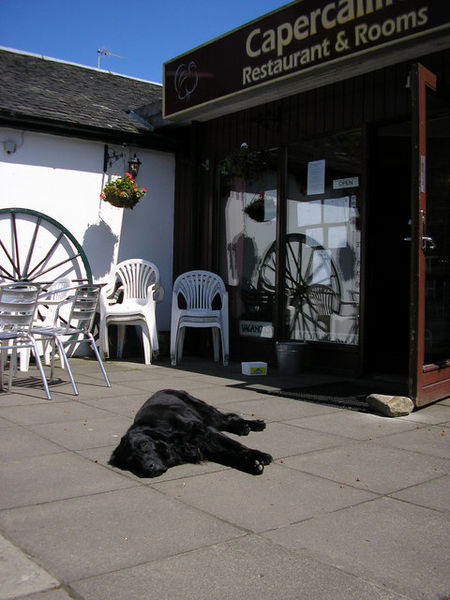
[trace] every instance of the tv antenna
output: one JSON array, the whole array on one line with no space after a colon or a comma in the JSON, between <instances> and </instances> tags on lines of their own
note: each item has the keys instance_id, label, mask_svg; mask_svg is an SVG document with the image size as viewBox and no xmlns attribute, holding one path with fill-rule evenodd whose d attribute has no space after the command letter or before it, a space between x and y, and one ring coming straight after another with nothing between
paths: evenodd
<instances>
[{"instance_id":1,"label":"tv antenna","mask_svg":"<svg viewBox=\"0 0 450 600\"><path fill-rule=\"evenodd\" d=\"M123 59L124 57L113 53L109 50L106 48L97 48L97 68L100 68L101 58L103 56L108 56L115 57Z\"/></svg>"}]
</instances>

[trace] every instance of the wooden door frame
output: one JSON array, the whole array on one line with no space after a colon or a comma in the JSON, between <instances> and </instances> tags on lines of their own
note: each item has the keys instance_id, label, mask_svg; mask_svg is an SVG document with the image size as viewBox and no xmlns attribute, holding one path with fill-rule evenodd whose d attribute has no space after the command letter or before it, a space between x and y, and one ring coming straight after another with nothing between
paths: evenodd
<instances>
[{"instance_id":1,"label":"wooden door frame","mask_svg":"<svg viewBox=\"0 0 450 600\"><path fill-rule=\"evenodd\" d=\"M410 76L411 90L412 148L412 165L411 208L412 220L411 243L411 279L410 324L410 363L409 392L416 406L422 406L444 397L450 393L450 365L425 365L425 290L426 266L423 235L426 216L426 97L427 88L436 91L436 75L419 63L412 65Z\"/></svg>"}]
</instances>

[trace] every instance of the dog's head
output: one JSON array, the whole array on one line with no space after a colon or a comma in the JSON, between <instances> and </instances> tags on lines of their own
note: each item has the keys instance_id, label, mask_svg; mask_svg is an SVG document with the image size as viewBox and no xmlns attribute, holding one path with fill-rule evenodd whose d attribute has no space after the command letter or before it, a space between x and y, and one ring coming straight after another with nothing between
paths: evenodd
<instances>
[{"instance_id":1,"label":"dog's head","mask_svg":"<svg viewBox=\"0 0 450 600\"><path fill-rule=\"evenodd\" d=\"M113 452L109 461L111 465L124 470L128 470L140 477L156 477L162 474L168 469L166 444L161 440L156 439L152 431L144 427L137 427L129 430L122 438L118 446Z\"/></svg>"}]
</instances>

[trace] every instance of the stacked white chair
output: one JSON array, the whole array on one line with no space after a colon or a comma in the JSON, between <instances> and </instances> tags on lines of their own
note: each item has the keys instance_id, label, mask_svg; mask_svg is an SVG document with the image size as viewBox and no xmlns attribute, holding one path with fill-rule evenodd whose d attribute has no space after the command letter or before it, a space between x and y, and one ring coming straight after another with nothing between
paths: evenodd
<instances>
[{"instance_id":1,"label":"stacked white chair","mask_svg":"<svg viewBox=\"0 0 450 600\"><path fill-rule=\"evenodd\" d=\"M170 349L171 363L174 367L182 358L186 327L201 328L212 328L214 355L214 361L219 362L219 348L221 339L223 365L228 366L229 357L228 295L223 280L217 275L208 271L200 270L195 270L181 274L174 282L172 297L171 330ZM217 301L218 307L214 306Z\"/></svg>"},{"instance_id":2,"label":"stacked white chair","mask_svg":"<svg viewBox=\"0 0 450 600\"><path fill-rule=\"evenodd\" d=\"M109 285L102 290L100 306L100 333L99 340L100 352L103 357L109 357L109 350L108 327L113 324L117 326L118 331L117 342L117 353L118 359L122 357L126 326L137 326L141 329L145 364L150 364L153 356L157 357L159 350L156 315L156 303L162 301L164 292L162 287L159 283L159 270L153 263L140 259L129 259L118 264L113 273ZM122 302L117 302L116 296L118 285L121 292Z\"/></svg>"}]
</instances>

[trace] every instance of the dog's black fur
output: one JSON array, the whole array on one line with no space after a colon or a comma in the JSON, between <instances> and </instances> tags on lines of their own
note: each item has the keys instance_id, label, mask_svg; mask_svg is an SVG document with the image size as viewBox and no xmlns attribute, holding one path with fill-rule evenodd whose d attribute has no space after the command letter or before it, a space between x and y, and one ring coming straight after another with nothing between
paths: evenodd
<instances>
[{"instance_id":1,"label":"dog's black fur","mask_svg":"<svg viewBox=\"0 0 450 600\"><path fill-rule=\"evenodd\" d=\"M124 470L128 470L141 477L155 477L161 475L170 467L185 463L198 463L205 460L216 462L255 475L262 474L264 466L272 462L272 457L268 454L249 448L221 433L225 431L239 435L248 435L250 431L261 431L266 427L263 420L246 420L233 413L224 414L213 407L183 391L173 390L162 390L157 392L147 400L137 413L133 423L111 455L109 464Z\"/></svg>"}]
</instances>

